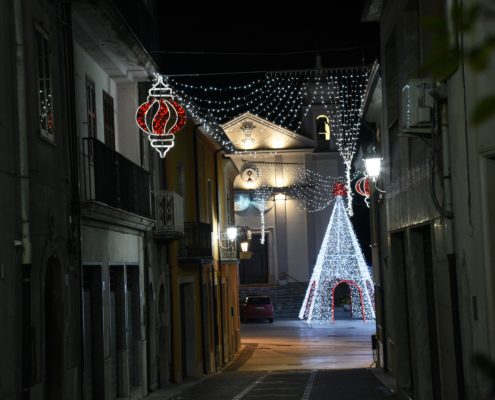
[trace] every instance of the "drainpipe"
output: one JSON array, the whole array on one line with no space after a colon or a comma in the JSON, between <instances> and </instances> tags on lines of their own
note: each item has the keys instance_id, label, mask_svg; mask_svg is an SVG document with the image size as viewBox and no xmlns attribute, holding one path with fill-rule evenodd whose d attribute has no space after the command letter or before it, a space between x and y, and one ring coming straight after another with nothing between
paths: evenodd
<instances>
[{"instance_id":1,"label":"drainpipe","mask_svg":"<svg viewBox=\"0 0 495 400\"><path fill-rule=\"evenodd\" d=\"M458 286L456 260L454 241L454 220L452 214L451 218L443 217L446 246L447 259L449 268L449 273L452 313L454 349L456 364L457 390L459 400L465 399L465 386L462 343ZM444 199L445 209L452 213L453 209L451 181L450 145L448 131L447 112L447 103L443 100L439 105L440 110L438 118L442 141L442 168L444 192Z\"/></svg>"},{"instance_id":2,"label":"drainpipe","mask_svg":"<svg viewBox=\"0 0 495 400\"><path fill-rule=\"evenodd\" d=\"M203 266L201 261L198 266L200 289L201 314L202 338L202 345L203 367L203 373L208 375L208 367L207 356L208 358L207 349L207 336L208 328L206 324L207 315L205 305L203 302L205 295L204 281Z\"/></svg>"},{"instance_id":3,"label":"drainpipe","mask_svg":"<svg viewBox=\"0 0 495 400\"><path fill-rule=\"evenodd\" d=\"M198 159L197 140L198 130L204 123L194 124L193 131L193 149L194 159L195 175L196 203L196 222L200 223L200 202L199 195L200 191L199 182L199 176Z\"/></svg>"},{"instance_id":4,"label":"drainpipe","mask_svg":"<svg viewBox=\"0 0 495 400\"><path fill-rule=\"evenodd\" d=\"M84 307L83 300L84 296L81 245L80 194L79 159L79 151L77 131L75 106L74 63L72 36L72 25L71 8L70 4L63 4L61 8L64 21L61 28L63 33L63 43L65 54L64 73L66 77L65 87L66 85L65 95L67 99L68 135L69 162L71 189L71 232L74 241L78 242L74 244L77 267L77 271L79 282L79 321L81 329L80 334L80 352L81 366L79 369L79 387L84 399L85 348L84 340L82 332L84 331Z\"/></svg>"},{"instance_id":5,"label":"drainpipe","mask_svg":"<svg viewBox=\"0 0 495 400\"><path fill-rule=\"evenodd\" d=\"M28 138L26 120L25 65L24 52L22 15L22 0L14 0L14 13L16 56L17 111L17 117L19 148L19 175L21 230L21 241L15 244L22 246L21 266L22 270L22 400L30 400L31 368L32 357L31 350L31 266L32 262L29 212L30 208L28 154Z\"/></svg>"},{"instance_id":6,"label":"drainpipe","mask_svg":"<svg viewBox=\"0 0 495 400\"><path fill-rule=\"evenodd\" d=\"M223 305L224 303L222 285L222 278L221 257L220 248L217 244L217 258L219 266L219 272L220 294L220 305L221 309L220 316L220 322L222 342L220 347L221 351L220 366L224 359L224 344L225 340L224 333L224 324ZM216 200L217 222L217 229L219 232L220 226L220 206L219 201L218 178L218 168L217 157L218 153L224 150L226 148L222 147L214 152L214 162L215 184L216 188L215 192Z\"/></svg>"},{"instance_id":7,"label":"drainpipe","mask_svg":"<svg viewBox=\"0 0 495 400\"><path fill-rule=\"evenodd\" d=\"M193 144L195 175L195 184L196 194L195 198L196 218L196 222L199 223L200 221L200 195L199 174L198 159L197 140L198 130L204 123L194 124L193 131ZM200 315L202 331L202 344L203 366L203 372L207 375L207 359L206 348L207 342L205 328L205 307L202 301L204 297L203 277L202 264L200 260L198 267L200 289L201 303L201 311Z\"/></svg>"},{"instance_id":8,"label":"drainpipe","mask_svg":"<svg viewBox=\"0 0 495 400\"><path fill-rule=\"evenodd\" d=\"M372 216L373 220L373 226L376 226L377 232L376 231L377 239L373 246L377 246L378 250L378 267L380 279L379 280L379 284L381 312L381 325L383 357L384 365L380 365L385 371L387 368L387 346L386 342L387 334L386 324L387 324L385 311L386 307L385 303L384 288L385 283L384 278L383 264L382 239L381 214L380 199L372 198L373 210ZM379 350L377 347L377 354L379 354ZM380 363L380 359L378 359L378 364ZM375 302L376 300L376 292L375 294ZM372 188L372 194L374 191Z\"/></svg>"}]
</instances>

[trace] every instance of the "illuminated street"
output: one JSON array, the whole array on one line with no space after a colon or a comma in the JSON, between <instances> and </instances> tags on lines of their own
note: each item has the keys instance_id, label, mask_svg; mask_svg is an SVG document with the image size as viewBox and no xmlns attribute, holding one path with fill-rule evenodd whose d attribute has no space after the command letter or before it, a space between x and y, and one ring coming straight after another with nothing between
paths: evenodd
<instances>
[{"instance_id":1,"label":"illuminated street","mask_svg":"<svg viewBox=\"0 0 495 400\"><path fill-rule=\"evenodd\" d=\"M189 3L154 0L0 0L0 8L0 278L0 400L387 400L495 400L495 0L357 0L256 7L251 3L228 3L215 10L210 2Z\"/></svg>"},{"instance_id":2,"label":"illuminated street","mask_svg":"<svg viewBox=\"0 0 495 400\"><path fill-rule=\"evenodd\" d=\"M360 320L338 320L331 324L310 326L305 322L298 320L281 320L273 324L259 323L249 323L241 325L242 339L242 344L251 351L254 349L252 356L242 365L237 370L242 371L272 371L302 369L308 370L319 369L335 369L368 368L373 362L370 337L375 331L374 323L366 323Z\"/></svg>"},{"instance_id":3,"label":"illuminated street","mask_svg":"<svg viewBox=\"0 0 495 400\"><path fill-rule=\"evenodd\" d=\"M270 324L263 321L242 324L242 349L238 358L221 373L201 381L174 395L164 392L151 395L151 399L160 400L171 398L175 400L212 399L284 399L321 400L332 398L343 400L371 400L392 399L396 397L367 369L373 363L370 336L374 331L374 325L360 321L347 319L323 326L310 326L305 322L298 320L283 320Z\"/></svg>"}]
</instances>

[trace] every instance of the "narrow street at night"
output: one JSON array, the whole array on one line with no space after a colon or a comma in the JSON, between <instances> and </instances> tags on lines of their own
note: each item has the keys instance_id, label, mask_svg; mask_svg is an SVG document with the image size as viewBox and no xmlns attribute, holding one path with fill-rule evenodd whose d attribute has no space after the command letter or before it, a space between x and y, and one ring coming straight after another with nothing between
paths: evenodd
<instances>
[{"instance_id":1,"label":"narrow street at night","mask_svg":"<svg viewBox=\"0 0 495 400\"><path fill-rule=\"evenodd\" d=\"M0 400L495 400L495 0L357 0L274 4L236 3L190 3L159 0L0 0L0 358Z\"/></svg>"}]
</instances>

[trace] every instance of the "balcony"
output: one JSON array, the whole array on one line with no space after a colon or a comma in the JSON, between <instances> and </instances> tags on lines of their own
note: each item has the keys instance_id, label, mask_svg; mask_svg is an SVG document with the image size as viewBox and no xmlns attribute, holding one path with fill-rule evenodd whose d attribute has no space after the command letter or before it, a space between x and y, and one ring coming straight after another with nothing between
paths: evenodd
<instances>
[{"instance_id":1,"label":"balcony","mask_svg":"<svg viewBox=\"0 0 495 400\"><path fill-rule=\"evenodd\" d=\"M186 222L184 225L184 232L185 234L181 244L181 257L186 258L212 258L212 225L210 224L198 222Z\"/></svg>"},{"instance_id":2,"label":"balcony","mask_svg":"<svg viewBox=\"0 0 495 400\"><path fill-rule=\"evenodd\" d=\"M218 244L220 249L220 259L223 261L232 261L238 259L237 250L237 240L229 240L227 233L222 233L219 234Z\"/></svg>"},{"instance_id":3,"label":"balcony","mask_svg":"<svg viewBox=\"0 0 495 400\"><path fill-rule=\"evenodd\" d=\"M95 138L83 138L82 196L84 201L96 202L146 218L151 218L150 199L150 173Z\"/></svg>"},{"instance_id":4,"label":"balcony","mask_svg":"<svg viewBox=\"0 0 495 400\"><path fill-rule=\"evenodd\" d=\"M155 191L155 209L156 217L155 238L168 240L178 239L184 236L184 221L183 198L178 193L171 191L162 190L158 191Z\"/></svg>"}]
</instances>

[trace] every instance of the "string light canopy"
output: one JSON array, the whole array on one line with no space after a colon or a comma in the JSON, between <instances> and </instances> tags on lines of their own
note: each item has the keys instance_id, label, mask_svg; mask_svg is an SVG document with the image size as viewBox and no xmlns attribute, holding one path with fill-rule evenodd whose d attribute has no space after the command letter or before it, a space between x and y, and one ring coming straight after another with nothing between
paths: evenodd
<instances>
[{"instance_id":1,"label":"string light canopy","mask_svg":"<svg viewBox=\"0 0 495 400\"><path fill-rule=\"evenodd\" d=\"M299 319L306 319L308 323L324 324L334 321L335 295L335 290L338 285L345 283L349 286L351 294L351 318L370 321L375 319L373 282L351 223L344 206L344 197L347 193L346 185L342 183L335 183L332 193L335 197L335 204L306 293L299 315Z\"/></svg>"},{"instance_id":2,"label":"string light canopy","mask_svg":"<svg viewBox=\"0 0 495 400\"><path fill-rule=\"evenodd\" d=\"M345 196L347 192L347 186L341 182L346 176L324 176L306 167L301 163L287 163L253 160L243 160L244 164L241 168L240 177L245 182L250 194L238 193L235 203L236 212L243 212L251 205L258 209L260 214L261 243L264 244L265 220L265 213L270 209L267 205L272 196L275 200L278 198L296 200L296 209L301 212L316 212L321 211L332 204L337 196ZM330 192L334 196L328 196Z\"/></svg>"},{"instance_id":3,"label":"string light canopy","mask_svg":"<svg viewBox=\"0 0 495 400\"><path fill-rule=\"evenodd\" d=\"M170 84L173 85L178 99L196 119L205 123L206 130L229 151L240 154L245 153L234 148L231 142L225 139L221 125L248 112L283 128L293 132L294 137L298 134L303 134L304 123L313 105L324 106L326 117L325 138L330 139L330 131L336 139L337 148L343 159L346 173L347 199L347 213L352 216L351 164L356 151L356 145L360 127L360 112L362 108L369 71L369 67L350 67L345 68L305 71L293 71L270 73L265 73L263 77L254 79L244 84L220 86L185 83L179 78L170 78ZM244 131L244 145L256 146L251 130L248 125ZM264 155L265 157L276 153L275 150ZM250 154L258 154L253 150Z\"/></svg>"},{"instance_id":4,"label":"string light canopy","mask_svg":"<svg viewBox=\"0 0 495 400\"><path fill-rule=\"evenodd\" d=\"M243 159L243 164L240 175L245 184L246 189L255 192L259 189L265 191L265 187L271 187L273 192L284 193L287 198L299 200L296 204L297 209L302 212L319 212L334 203L334 197L328 195L336 183L345 179L345 176L325 176L307 167L302 163L277 162L251 159ZM354 173L353 177L359 176ZM343 188L347 191L345 184Z\"/></svg>"},{"instance_id":5,"label":"string light canopy","mask_svg":"<svg viewBox=\"0 0 495 400\"><path fill-rule=\"evenodd\" d=\"M246 112L252 113L293 131L298 132L312 105L316 103L335 104L339 108L360 104L362 95L358 90L364 91L365 86L361 80L368 75L368 67L351 67L339 69L267 73L261 78L255 79L243 85L218 86L201 84L197 85L182 82L176 78L170 78L170 84L174 86L177 96L194 116L204 119L211 118L220 124L236 117ZM352 116L352 110L331 110L334 115L336 111L339 115L332 119L334 127L340 123L349 124ZM355 95L359 97L357 102L350 100Z\"/></svg>"}]
</instances>

